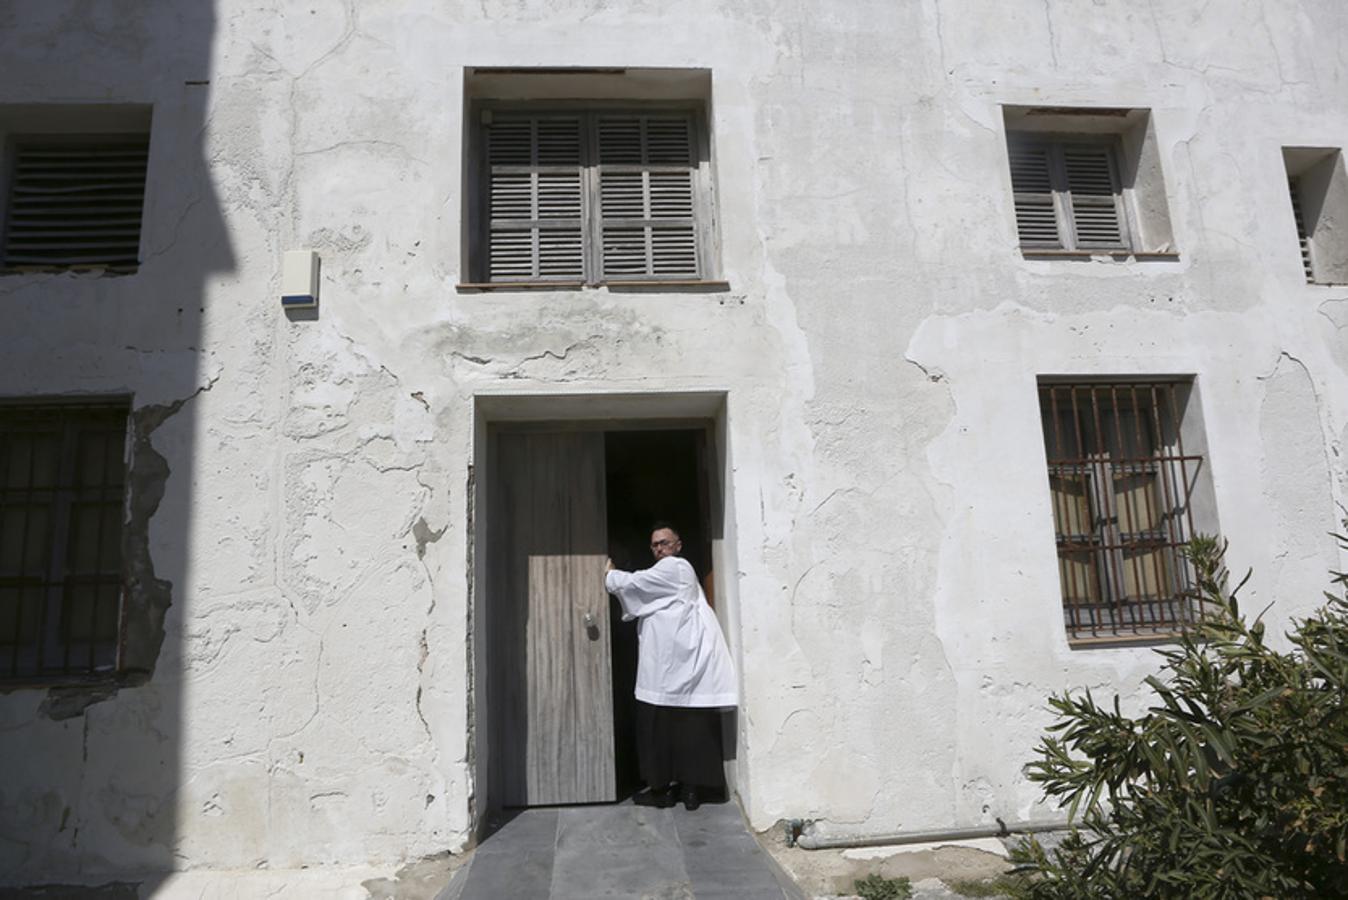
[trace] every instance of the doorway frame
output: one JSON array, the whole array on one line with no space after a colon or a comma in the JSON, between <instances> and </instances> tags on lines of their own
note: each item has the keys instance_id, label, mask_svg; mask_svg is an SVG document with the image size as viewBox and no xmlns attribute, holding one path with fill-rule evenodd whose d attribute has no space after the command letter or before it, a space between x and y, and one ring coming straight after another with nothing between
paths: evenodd
<instances>
[{"instance_id":1,"label":"doorway frame","mask_svg":"<svg viewBox=\"0 0 1348 900\"><path fill-rule=\"evenodd\" d=\"M717 615L743 683L736 570L737 566L731 478L732 472L728 425L729 393L725 391L674 391L641 393L482 393L473 397L473 445L467 478L469 543L467 550L467 713L470 792L468 804L473 844L480 840L492 814L499 806L491 794L490 710L486 697L491 648L487 639L485 609L491 523L487 492L491 477L490 439L498 430L575 429L608 431L631 430L705 429L707 444L713 576ZM741 738L737 727L731 761L727 766L727 789L736 792Z\"/></svg>"}]
</instances>

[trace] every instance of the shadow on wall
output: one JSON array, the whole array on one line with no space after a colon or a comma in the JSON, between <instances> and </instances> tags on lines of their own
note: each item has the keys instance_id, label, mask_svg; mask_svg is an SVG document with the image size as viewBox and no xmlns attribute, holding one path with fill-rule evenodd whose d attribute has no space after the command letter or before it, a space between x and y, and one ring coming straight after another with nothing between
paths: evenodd
<instances>
[{"instance_id":1,"label":"shadow on wall","mask_svg":"<svg viewBox=\"0 0 1348 900\"><path fill-rule=\"evenodd\" d=\"M235 268L229 237L209 173L204 144L215 20L214 5L173 2L87 4L59 1L0 6L0 54L7 74L0 81L0 111L16 121L61 122L59 131L79 136L101 107L150 107L151 125L138 267L129 274L7 272L1 276L0 400L131 398L121 560L123 617L120 672L92 676L0 681L0 885L134 883L171 870L184 857L177 819L183 775L186 577L189 570L198 397L217 377L204 369L201 348L208 279Z\"/></svg>"}]
</instances>

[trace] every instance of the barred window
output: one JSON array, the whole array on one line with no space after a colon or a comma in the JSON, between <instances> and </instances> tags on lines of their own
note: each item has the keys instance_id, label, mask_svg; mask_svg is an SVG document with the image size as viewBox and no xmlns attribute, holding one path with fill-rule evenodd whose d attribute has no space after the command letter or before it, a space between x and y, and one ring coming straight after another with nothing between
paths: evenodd
<instances>
[{"instance_id":1,"label":"barred window","mask_svg":"<svg viewBox=\"0 0 1348 900\"><path fill-rule=\"evenodd\" d=\"M495 107L482 110L479 157L477 250L474 254L475 278L484 283L590 284L708 280L711 270L710 178L700 110L662 106L589 109L560 105L546 108Z\"/></svg>"},{"instance_id":2,"label":"barred window","mask_svg":"<svg viewBox=\"0 0 1348 900\"><path fill-rule=\"evenodd\" d=\"M34 680L107 673L117 670L122 642L122 536L128 403L120 402L0 406L0 679Z\"/></svg>"},{"instance_id":3,"label":"barred window","mask_svg":"<svg viewBox=\"0 0 1348 900\"><path fill-rule=\"evenodd\" d=\"M1191 594L1192 574L1180 550L1193 535L1193 499L1204 457L1185 451L1181 419L1191 384L1185 380L1115 383L1040 383L1039 397L1055 526L1064 618L1069 639L1075 641L1173 635L1195 619L1196 607Z\"/></svg>"}]
</instances>

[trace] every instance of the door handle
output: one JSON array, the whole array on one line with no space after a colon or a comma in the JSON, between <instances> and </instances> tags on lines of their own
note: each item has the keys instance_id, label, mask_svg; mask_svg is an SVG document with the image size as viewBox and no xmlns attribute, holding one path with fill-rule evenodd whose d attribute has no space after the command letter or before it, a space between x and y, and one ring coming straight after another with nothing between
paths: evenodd
<instances>
[{"instance_id":1,"label":"door handle","mask_svg":"<svg viewBox=\"0 0 1348 900\"><path fill-rule=\"evenodd\" d=\"M586 628L590 628L595 627L595 619L592 613L584 613L583 622Z\"/></svg>"},{"instance_id":2,"label":"door handle","mask_svg":"<svg viewBox=\"0 0 1348 900\"><path fill-rule=\"evenodd\" d=\"M595 641L599 639L600 633L595 617L592 613L587 612L583 616L583 623L587 636L591 641Z\"/></svg>"}]
</instances>

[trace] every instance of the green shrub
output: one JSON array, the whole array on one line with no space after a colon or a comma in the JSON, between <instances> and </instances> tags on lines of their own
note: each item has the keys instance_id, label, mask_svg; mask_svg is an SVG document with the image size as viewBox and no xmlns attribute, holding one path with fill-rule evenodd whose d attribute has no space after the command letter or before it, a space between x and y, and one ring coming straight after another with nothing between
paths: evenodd
<instances>
[{"instance_id":1,"label":"green shrub","mask_svg":"<svg viewBox=\"0 0 1348 900\"><path fill-rule=\"evenodd\" d=\"M1012 858L1038 872L1026 885L1034 898L1318 898L1348 895L1348 696L1348 600L1327 592L1328 604L1311 617L1293 623L1288 652L1268 648L1262 621L1247 625L1236 602L1241 585L1229 591L1222 557L1226 546L1202 537L1189 546L1199 595L1209 615L1174 647L1163 650L1163 677L1146 678L1158 702L1138 718L1122 715L1118 699L1100 706L1088 691L1049 698L1057 716L1027 773L1082 826L1051 853L1031 839ZM1336 590L1344 590L1348 576L1335 574Z\"/></svg>"},{"instance_id":2,"label":"green shrub","mask_svg":"<svg viewBox=\"0 0 1348 900\"><path fill-rule=\"evenodd\" d=\"M888 878L872 873L864 878L855 880L854 885L854 892L865 900L906 900L912 896L911 881L906 877Z\"/></svg>"}]
</instances>

